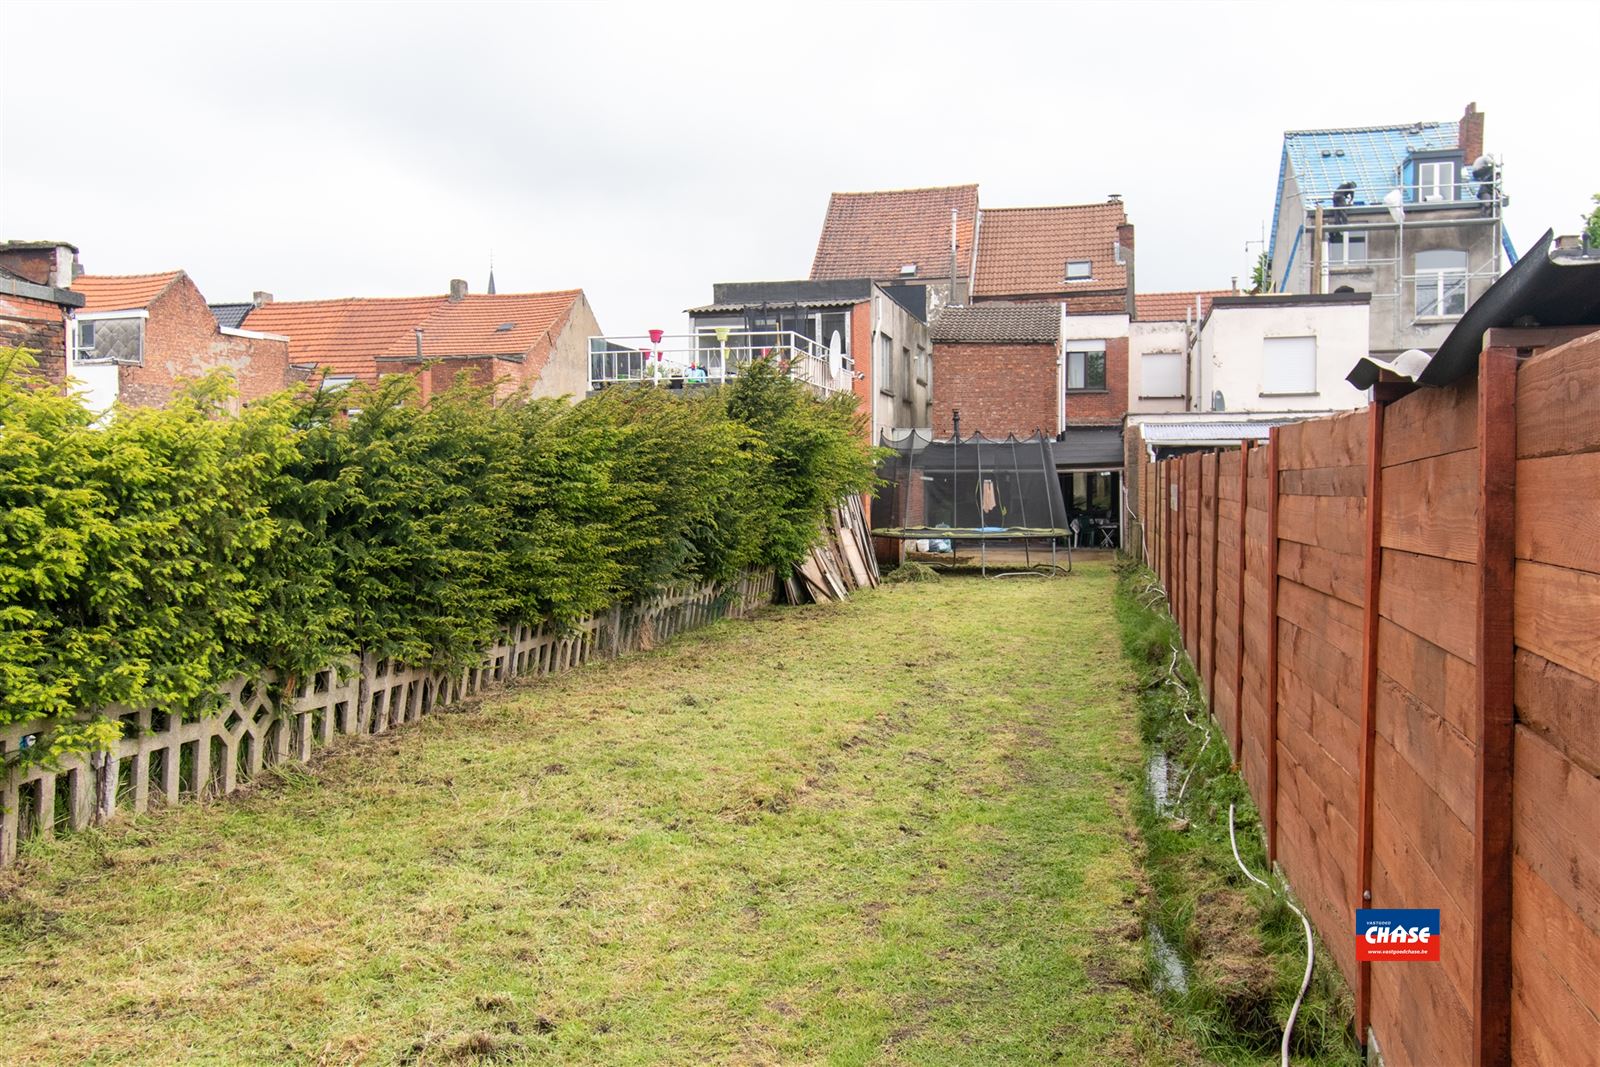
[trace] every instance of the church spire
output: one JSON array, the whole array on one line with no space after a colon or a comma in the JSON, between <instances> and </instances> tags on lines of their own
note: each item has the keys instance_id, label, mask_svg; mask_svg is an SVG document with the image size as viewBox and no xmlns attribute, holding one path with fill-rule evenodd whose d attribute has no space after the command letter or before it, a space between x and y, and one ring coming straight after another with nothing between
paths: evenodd
<instances>
[{"instance_id":1,"label":"church spire","mask_svg":"<svg viewBox=\"0 0 1600 1067\"><path fill-rule=\"evenodd\" d=\"M493 269L493 258L491 253L490 259L488 280L486 291L489 295L494 295L496 291Z\"/></svg>"}]
</instances>

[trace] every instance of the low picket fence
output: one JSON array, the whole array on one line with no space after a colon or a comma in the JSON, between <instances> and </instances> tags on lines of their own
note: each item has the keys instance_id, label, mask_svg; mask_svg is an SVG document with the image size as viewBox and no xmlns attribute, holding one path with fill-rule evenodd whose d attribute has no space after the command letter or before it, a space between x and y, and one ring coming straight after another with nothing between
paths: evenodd
<instances>
[{"instance_id":1,"label":"low picket fence","mask_svg":"<svg viewBox=\"0 0 1600 1067\"><path fill-rule=\"evenodd\" d=\"M0 726L0 868L13 863L20 841L99 824L126 812L141 814L154 807L230 795L274 765L306 761L337 738L376 736L521 677L561 673L601 657L648 649L678 634L726 617L744 617L773 599L774 575L769 570L726 584L677 584L564 630L530 623L508 629L475 666L452 672L436 671L367 656L326 668L306 678L286 701L277 677L237 678L223 689L218 712L190 720L155 707L122 712L123 736L105 752L63 757L51 764L20 759L49 723Z\"/></svg>"}]
</instances>

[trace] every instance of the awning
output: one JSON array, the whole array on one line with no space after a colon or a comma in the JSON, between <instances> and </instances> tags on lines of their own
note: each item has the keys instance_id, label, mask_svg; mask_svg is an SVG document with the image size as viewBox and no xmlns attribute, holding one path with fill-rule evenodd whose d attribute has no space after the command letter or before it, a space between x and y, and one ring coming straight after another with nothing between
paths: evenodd
<instances>
[{"instance_id":1,"label":"awning","mask_svg":"<svg viewBox=\"0 0 1600 1067\"><path fill-rule=\"evenodd\" d=\"M1137 424L1144 444L1153 447L1174 447L1195 448L1233 445L1243 440L1262 441L1267 439L1273 426L1286 424L1295 420L1275 420L1252 422L1193 421L1185 422L1154 422Z\"/></svg>"},{"instance_id":2,"label":"awning","mask_svg":"<svg viewBox=\"0 0 1600 1067\"><path fill-rule=\"evenodd\" d=\"M1124 463L1122 432L1121 427L1068 427L1051 446L1056 467L1120 469Z\"/></svg>"}]
</instances>

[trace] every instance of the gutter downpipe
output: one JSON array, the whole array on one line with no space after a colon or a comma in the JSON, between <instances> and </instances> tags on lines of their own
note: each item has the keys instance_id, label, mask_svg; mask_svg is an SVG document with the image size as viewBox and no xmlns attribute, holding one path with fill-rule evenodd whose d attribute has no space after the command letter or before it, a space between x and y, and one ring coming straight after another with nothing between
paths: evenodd
<instances>
[{"instance_id":1,"label":"gutter downpipe","mask_svg":"<svg viewBox=\"0 0 1600 1067\"><path fill-rule=\"evenodd\" d=\"M1189 411L1193 393L1191 389L1191 377L1197 362L1193 357L1193 348L1198 339L1198 314L1199 300L1197 296L1195 309L1185 309L1185 381L1183 402L1185 412ZM1191 312L1196 317L1191 320Z\"/></svg>"},{"instance_id":2,"label":"gutter downpipe","mask_svg":"<svg viewBox=\"0 0 1600 1067\"><path fill-rule=\"evenodd\" d=\"M879 300L877 281L871 281L869 285L869 299L871 311L871 332L869 341L870 349L868 354L870 374L870 386L868 390L868 400L872 431L872 443L874 447L881 444L882 429L879 424L877 395L880 395L880 384L877 379L878 370L877 355L880 348L879 340Z\"/></svg>"},{"instance_id":3,"label":"gutter downpipe","mask_svg":"<svg viewBox=\"0 0 1600 1067\"><path fill-rule=\"evenodd\" d=\"M1066 371L1065 360L1065 322L1063 321L1058 341L1057 362L1057 399L1058 417L1057 438L1066 429L1066 413L1065 380ZM1061 308L1061 316L1065 319L1065 304Z\"/></svg>"}]
</instances>

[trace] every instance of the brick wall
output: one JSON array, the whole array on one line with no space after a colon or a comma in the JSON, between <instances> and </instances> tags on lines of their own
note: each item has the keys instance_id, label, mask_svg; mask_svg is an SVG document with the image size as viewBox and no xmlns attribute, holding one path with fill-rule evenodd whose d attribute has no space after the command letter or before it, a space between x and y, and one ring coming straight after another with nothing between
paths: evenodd
<instances>
[{"instance_id":1,"label":"brick wall","mask_svg":"<svg viewBox=\"0 0 1600 1067\"><path fill-rule=\"evenodd\" d=\"M962 435L979 432L988 436L1025 435L1039 431L1053 436L1057 422L1057 352L1054 343L937 343L933 350L933 431L936 436L949 436L953 430L952 411L960 410Z\"/></svg>"},{"instance_id":2,"label":"brick wall","mask_svg":"<svg viewBox=\"0 0 1600 1067\"><path fill-rule=\"evenodd\" d=\"M1068 392L1066 399L1066 421L1068 425L1120 425L1128 409L1128 341L1126 337L1107 339L1106 344L1106 364L1107 390L1098 392Z\"/></svg>"},{"instance_id":3,"label":"brick wall","mask_svg":"<svg viewBox=\"0 0 1600 1067\"><path fill-rule=\"evenodd\" d=\"M1126 312L1128 308L1126 290L1065 296L1063 301L1069 314L1077 315L1092 314L1114 314Z\"/></svg>"},{"instance_id":4,"label":"brick wall","mask_svg":"<svg viewBox=\"0 0 1600 1067\"><path fill-rule=\"evenodd\" d=\"M54 248L31 248L29 249L8 249L0 253L0 266L36 285L52 285L56 283L52 277L56 268L56 252Z\"/></svg>"},{"instance_id":5,"label":"brick wall","mask_svg":"<svg viewBox=\"0 0 1600 1067\"><path fill-rule=\"evenodd\" d=\"M976 298L975 304L1002 302L1011 303L1051 303L1065 305L1068 314L1117 314L1128 310L1127 291L1124 287L1115 289L1086 292L1078 290L1044 294L989 296Z\"/></svg>"},{"instance_id":6,"label":"brick wall","mask_svg":"<svg viewBox=\"0 0 1600 1067\"><path fill-rule=\"evenodd\" d=\"M1458 123L1458 143L1461 149L1465 163L1470 166L1483 153L1484 137L1484 113L1477 111L1475 103L1469 103L1464 110L1463 116Z\"/></svg>"},{"instance_id":7,"label":"brick wall","mask_svg":"<svg viewBox=\"0 0 1600 1067\"><path fill-rule=\"evenodd\" d=\"M8 295L0 295L0 349L21 348L30 350L37 362L38 370L54 383L61 384L65 381L65 323L62 308L52 303Z\"/></svg>"},{"instance_id":8,"label":"brick wall","mask_svg":"<svg viewBox=\"0 0 1600 1067\"><path fill-rule=\"evenodd\" d=\"M150 305L146 326L143 365L120 367L120 400L126 405L159 407L169 403L180 380L199 377L214 368L232 372L241 404L283 389L290 383L287 342L253 339L220 334L215 318L191 280L182 276Z\"/></svg>"}]
</instances>

